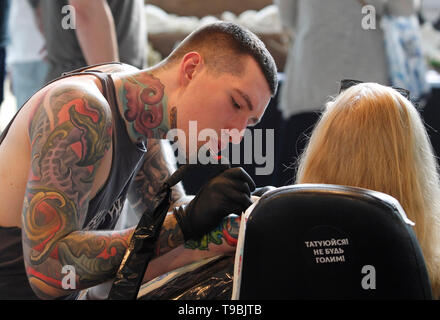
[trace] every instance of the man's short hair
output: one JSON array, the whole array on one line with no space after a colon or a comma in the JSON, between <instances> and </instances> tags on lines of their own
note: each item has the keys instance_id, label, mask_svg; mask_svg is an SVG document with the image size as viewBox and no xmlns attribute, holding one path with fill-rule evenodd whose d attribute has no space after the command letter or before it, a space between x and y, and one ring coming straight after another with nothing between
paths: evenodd
<instances>
[{"instance_id":1,"label":"man's short hair","mask_svg":"<svg viewBox=\"0 0 440 320\"><path fill-rule=\"evenodd\" d=\"M228 73L236 75L241 75L244 71L244 65L240 58L249 55L253 57L259 65L268 83L272 97L276 94L278 82L276 65L274 60L262 41L253 33L247 29L234 23L220 21L203 26L193 32L184 39L171 53L166 60L166 64L172 64L182 59L185 54L192 51L196 51L201 54L208 69L214 72L221 73Z\"/></svg>"}]
</instances>

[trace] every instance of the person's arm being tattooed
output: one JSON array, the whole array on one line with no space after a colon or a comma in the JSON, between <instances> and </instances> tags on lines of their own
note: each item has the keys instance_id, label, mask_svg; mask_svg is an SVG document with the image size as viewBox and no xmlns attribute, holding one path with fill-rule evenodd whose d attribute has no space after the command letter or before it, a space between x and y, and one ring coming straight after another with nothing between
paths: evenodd
<instances>
[{"instance_id":1,"label":"person's arm being tattooed","mask_svg":"<svg viewBox=\"0 0 440 320\"><path fill-rule=\"evenodd\" d=\"M104 156L111 151L112 123L111 113L106 101L97 94L82 86L69 86L57 86L59 87L47 91L35 107L28 128L32 159L23 207L22 223L23 227L22 237L25 267L31 287L40 298L53 298L66 295L74 291L92 286L113 278L121 262L129 242L133 230L113 231L79 231L84 221L97 171ZM77 281L63 288L63 267L68 265L73 266Z\"/></svg>"},{"instance_id":2,"label":"person's arm being tattooed","mask_svg":"<svg viewBox=\"0 0 440 320\"><path fill-rule=\"evenodd\" d=\"M176 235L182 235L177 223L164 224L160 240L164 243L158 243L157 249L161 252L157 257L150 262L143 278L143 284L160 275L197 261L208 258L220 255L231 255L235 253L236 246L238 238L240 222L241 216L231 215L223 219L220 225L210 232L198 240L176 241Z\"/></svg>"}]
</instances>

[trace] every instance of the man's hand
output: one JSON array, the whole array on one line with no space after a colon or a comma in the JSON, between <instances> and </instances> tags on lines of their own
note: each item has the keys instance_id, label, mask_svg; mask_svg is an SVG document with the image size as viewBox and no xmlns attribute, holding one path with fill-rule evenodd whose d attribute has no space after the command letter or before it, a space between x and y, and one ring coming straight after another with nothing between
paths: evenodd
<instances>
[{"instance_id":1,"label":"man's hand","mask_svg":"<svg viewBox=\"0 0 440 320\"><path fill-rule=\"evenodd\" d=\"M250 196L251 192L255 189L255 184L251 177L241 168L237 167L226 170L212 179L205 185L202 188L193 200L186 206L181 206L173 210L176 218L183 233L185 240L197 239L210 231L218 225L222 219L230 214L235 214L239 215L249 207L252 203Z\"/></svg>"}]
</instances>

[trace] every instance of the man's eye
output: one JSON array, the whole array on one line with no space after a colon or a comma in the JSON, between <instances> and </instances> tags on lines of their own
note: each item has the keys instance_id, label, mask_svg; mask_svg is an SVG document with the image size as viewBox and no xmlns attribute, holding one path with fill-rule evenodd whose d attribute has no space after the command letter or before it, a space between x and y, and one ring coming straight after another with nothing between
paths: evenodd
<instances>
[{"instance_id":1,"label":"man's eye","mask_svg":"<svg viewBox=\"0 0 440 320\"><path fill-rule=\"evenodd\" d=\"M241 106L233 99L235 98L231 98L232 102L232 106L233 104L234 108L239 109L241 109Z\"/></svg>"}]
</instances>

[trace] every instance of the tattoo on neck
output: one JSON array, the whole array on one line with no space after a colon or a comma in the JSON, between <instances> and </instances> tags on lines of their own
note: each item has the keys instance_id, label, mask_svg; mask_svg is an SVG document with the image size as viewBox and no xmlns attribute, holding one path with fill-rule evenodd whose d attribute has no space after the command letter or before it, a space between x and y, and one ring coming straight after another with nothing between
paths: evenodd
<instances>
[{"instance_id":1,"label":"tattoo on neck","mask_svg":"<svg viewBox=\"0 0 440 320\"><path fill-rule=\"evenodd\" d=\"M171 111L169 117L167 113L167 98L164 91L165 88L159 79L148 73L141 73L123 79L121 88L122 92L122 98L123 114L129 125L129 134L137 140L146 138L165 139L167 133L170 128L170 118L175 117L176 111Z\"/></svg>"},{"instance_id":2,"label":"tattoo on neck","mask_svg":"<svg viewBox=\"0 0 440 320\"><path fill-rule=\"evenodd\" d=\"M174 105L170 110L170 129L176 129L177 127L177 109Z\"/></svg>"}]
</instances>

